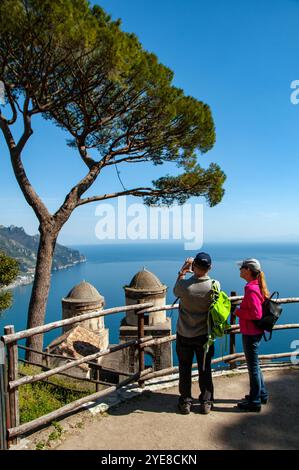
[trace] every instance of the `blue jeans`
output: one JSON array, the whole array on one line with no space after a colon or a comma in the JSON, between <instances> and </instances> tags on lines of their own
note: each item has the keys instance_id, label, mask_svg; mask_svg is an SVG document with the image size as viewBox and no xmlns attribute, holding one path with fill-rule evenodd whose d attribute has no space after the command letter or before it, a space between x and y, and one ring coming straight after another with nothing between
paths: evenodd
<instances>
[{"instance_id":1,"label":"blue jeans","mask_svg":"<svg viewBox=\"0 0 299 470\"><path fill-rule=\"evenodd\" d=\"M250 386L249 400L251 404L261 405L261 398L266 399L268 398L268 394L266 389L264 380L262 372L260 368L258 356L259 345L263 335L259 334L260 335L242 335L243 348L247 364L249 376Z\"/></svg>"}]
</instances>

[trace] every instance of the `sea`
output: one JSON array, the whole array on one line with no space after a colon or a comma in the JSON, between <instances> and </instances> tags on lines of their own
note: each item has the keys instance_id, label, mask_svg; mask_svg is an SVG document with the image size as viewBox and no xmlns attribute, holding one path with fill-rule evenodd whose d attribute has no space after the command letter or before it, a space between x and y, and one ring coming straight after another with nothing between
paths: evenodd
<instances>
[{"instance_id":1,"label":"sea","mask_svg":"<svg viewBox=\"0 0 299 470\"><path fill-rule=\"evenodd\" d=\"M46 314L46 323L62 319L62 310L61 301L75 285L84 280L92 284L105 299L105 308L125 305L125 297L124 286L129 284L134 275L144 268L154 273L162 283L168 285L166 303L171 304L175 299L173 289L178 271L187 257L195 256L195 252L184 250L184 243L160 241L151 243L129 242L122 244L107 244L71 246L87 257L87 261L62 270L52 272L51 285ZM210 276L220 281L222 289L229 294L234 291L243 296L245 281L239 277L238 261L251 257L256 258L261 262L270 292L277 291L281 297L299 297L299 244L291 243L257 243L253 244L235 243L207 243L197 251L209 252L213 263ZM13 306L0 315L0 331L2 335L4 325L14 325L16 331L26 330L27 314L32 284L13 288ZM299 342L299 329L274 331L271 341L261 343L260 352L264 354L283 352L293 352ZM119 325L125 313L119 313L105 317L105 327L109 329L109 340L111 344L119 343ZM299 304L284 304L279 323L299 323ZM44 347L62 333L60 328L44 334ZM226 343L220 339L216 346L216 357L226 352ZM173 334L176 330L177 309L167 314L171 317ZM241 335L237 335L237 351L242 351ZM173 360L175 366L178 362L173 342Z\"/></svg>"}]
</instances>

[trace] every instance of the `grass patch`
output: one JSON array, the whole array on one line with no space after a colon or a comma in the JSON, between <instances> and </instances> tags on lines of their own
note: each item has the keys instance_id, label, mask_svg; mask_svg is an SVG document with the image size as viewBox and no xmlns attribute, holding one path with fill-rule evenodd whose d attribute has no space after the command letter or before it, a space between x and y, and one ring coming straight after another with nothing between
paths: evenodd
<instances>
[{"instance_id":1,"label":"grass patch","mask_svg":"<svg viewBox=\"0 0 299 470\"><path fill-rule=\"evenodd\" d=\"M82 429L84 425L82 421L77 423L76 423L75 427L81 429Z\"/></svg>"},{"instance_id":2,"label":"grass patch","mask_svg":"<svg viewBox=\"0 0 299 470\"><path fill-rule=\"evenodd\" d=\"M84 392L70 391L54 385L42 382L38 382L36 383L23 385L19 390L20 416L20 420L21 424L35 419L51 412L73 401L86 395Z\"/></svg>"},{"instance_id":3,"label":"grass patch","mask_svg":"<svg viewBox=\"0 0 299 470\"><path fill-rule=\"evenodd\" d=\"M82 382L73 379L57 377L50 377L51 383L45 381L22 385L19 389L20 419L21 424L35 419L53 411L67 404L94 392L95 390L94 384L87 383L82 385ZM23 375L34 375L42 371L40 367L28 366L20 365L19 372ZM58 429L54 425L55 429L54 433L59 433Z\"/></svg>"},{"instance_id":4,"label":"grass patch","mask_svg":"<svg viewBox=\"0 0 299 470\"><path fill-rule=\"evenodd\" d=\"M59 423L55 422L52 422L53 428L54 426L54 430L48 437L48 441L52 441L60 438L63 432L63 428L62 427Z\"/></svg>"},{"instance_id":5,"label":"grass patch","mask_svg":"<svg viewBox=\"0 0 299 470\"><path fill-rule=\"evenodd\" d=\"M35 450L46 450L50 445L51 447L51 442L60 439L64 431L62 426L58 423L57 422L53 422L51 423L54 428L54 429L49 435L47 440L45 441L46 440L39 441L36 445Z\"/></svg>"},{"instance_id":6,"label":"grass patch","mask_svg":"<svg viewBox=\"0 0 299 470\"><path fill-rule=\"evenodd\" d=\"M36 448L34 449L39 450L44 450L46 446L46 442L44 441L40 441L36 444Z\"/></svg>"}]
</instances>

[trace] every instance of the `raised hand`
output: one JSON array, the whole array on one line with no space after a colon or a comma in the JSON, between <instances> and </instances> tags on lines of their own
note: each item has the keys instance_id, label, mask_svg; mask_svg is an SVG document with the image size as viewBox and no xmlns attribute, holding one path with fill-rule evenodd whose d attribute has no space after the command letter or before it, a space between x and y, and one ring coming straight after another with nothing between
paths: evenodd
<instances>
[{"instance_id":1,"label":"raised hand","mask_svg":"<svg viewBox=\"0 0 299 470\"><path fill-rule=\"evenodd\" d=\"M181 272L193 272L192 269L192 265L194 258L190 257L186 259L181 269Z\"/></svg>"}]
</instances>

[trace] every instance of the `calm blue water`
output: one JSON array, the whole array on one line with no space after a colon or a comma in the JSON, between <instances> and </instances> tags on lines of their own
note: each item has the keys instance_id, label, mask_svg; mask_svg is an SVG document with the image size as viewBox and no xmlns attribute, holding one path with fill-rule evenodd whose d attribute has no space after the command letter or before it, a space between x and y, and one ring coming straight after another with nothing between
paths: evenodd
<instances>
[{"instance_id":1,"label":"calm blue water","mask_svg":"<svg viewBox=\"0 0 299 470\"><path fill-rule=\"evenodd\" d=\"M169 286L167 294L167 303L172 303L174 299L172 288L175 282L178 271L186 257L196 254L189 251L184 251L183 244L169 243L164 243L85 246L76 246L87 258L87 262L68 269L53 273L50 294L47 308L46 323L61 319L61 299L66 296L73 286L84 280L93 284L105 298L107 308L126 304L123 286L130 283L133 276L144 267L156 274L163 283ZM267 280L270 291L278 290L281 297L299 297L299 244L207 244L200 250L209 252L213 261L211 276L220 280L223 289L228 293L235 290L239 295L243 295L244 281L239 276L239 270L235 262L248 257L255 257L261 261ZM3 313L0 319L0 330L2 333L4 325L13 324L17 332L26 328L27 311L31 289L31 285L14 288L14 302L12 308ZM273 339L268 343L262 342L261 353L291 351L290 346L291 341L299 338L299 330L286 330L273 333ZM299 323L299 304L284 305L280 323ZM110 330L110 343L117 343L119 325L123 314L109 315L105 320L105 324ZM59 329L45 334L45 346L61 333ZM174 332L178 312L173 311L172 317L172 328ZM241 352L240 334L237 338L237 350ZM177 359L174 351L174 364L177 364ZM220 353L219 344L215 352Z\"/></svg>"}]
</instances>

